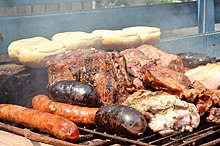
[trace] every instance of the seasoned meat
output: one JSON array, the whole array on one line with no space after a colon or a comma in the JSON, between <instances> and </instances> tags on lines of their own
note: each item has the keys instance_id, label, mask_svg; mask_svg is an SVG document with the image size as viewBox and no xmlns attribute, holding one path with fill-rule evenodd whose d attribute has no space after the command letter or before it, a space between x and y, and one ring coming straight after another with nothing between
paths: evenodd
<instances>
[{"instance_id":1,"label":"seasoned meat","mask_svg":"<svg viewBox=\"0 0 220 146\"><path fill-rule=\"evenodd\" d=\"M62 80L72 80L81 82L86 83L92 86L97 92L100 96L103 104L105 105L111 103L121 103L133 89L132 88L133 85L129 75L128 75L125 61L124 56L116 52L104 52L96 50L86 49L78 50L73 52L67 53L57 56L51 57L46 60L46 64L48 69L49 77L49 82L48 87L49 87L56 82Z\"/></svg>"},{"instance_id":2,"label":"seasoned meat","mask_svg":"<svg viewBox=\"0 0 220 146\"><path fill-rule=\"evenodd\" d=\"M179 72L184 72L184 66L181 57L180 57L176 55L167 53L161 50L160 49L150 45L142 45L138 47L131 49L127 49L123 51L119 52L124 55L125 55L126 60L130 62L126 64L128 64L129 68L135 69L135 67L132 67L132 65L133 64L129 65L129 63L134 63L135 62L142 66L148 62L148 60L153 60L159 67L166 68Z\"/></svg>"},{"instance_id":3,"label":"seasoned meat","mask_svg":"<svg viewBox=\"0 0 220 146\"><path fill-rule=\"evenodd\" d=\"M212 122L218 124L220 124L220 108L219 108L214 107L210 109L208 117L206 119L207 122Z\"/></svg>"},{"instance_id":4,"label":"seasoned meat","mask_svg":"<svg viewBox=\"0 0 220 146\"><path fill-rule=\"evenodd\" d=\"M163 51L158 48L151 45L143 45L136 48L137 49L144 53L144 55L150 58L151 59L155 60L159 67L168 68L175 71L180 72L184 72L184 67L183 63L182 58L176 55L167 53Z\"/></svg>"},{"instance_id":5,"label":"seasoned meat","mask_svg":"<svg viewBox=\"0 0 220 146\"><path fill-rule=\"evenodd\" d=\"M214 63L212 64L208 64L204 66L199 66L193 69L191 69L184 74L189 78L191 82L194 82L195 80L200 81L203 85L209 89L219 89L220 87L220 63Z\"/></svg>"},{"instance_id":6,"label":"seasoned meat","mask_svg":"<svg viewBox=\"0 0 220 146\"><path fill-rule=\"evenodd\" d=\"M200 116L197 109L195 105L191 103L188 103L179 99L177 96L169 94L170 93L160 91L154 92L147 90L138 90L138 91L129 96L122 104L130 106L136 109L140 112L145 115L146 118L149 122L148 126L155 132L157 132L164 136L171 134L175 131L191 131L199 125L200 121Z\"/></svg>"},{"instance_id":7,"label":"seasoned meat","mask_svg":"<svg viewBox=\"0 0 220 146\"><path fill-rule=\"evenodd\" d=\"M198 94L196 99L195 102L194 102L197 107L197 108L199 111L200 115L204 115L207 111L209 111L211 107L216 106L220 106L220 90L213 90L207 89L207 90L200 94Z\"/></svg>"},{"instance_id":8,"label":"seasoned meat","mask_svg":"<svg viewBox=\"0 0 220 146\"><path fill-rule=\"evenodd\" d=\"M141 79L147 86L151 86L158 90L160 90L162 89L175 94L179 94L185 90L189 87L191 83L189 79L182 73L177 72L169 69L163 68L158 67L155 63L151 62L148 63L141 67L141 71L142 75Z\"/></svg>"},{"instance_id":9,"label":"seasoned meat","mask_svg":"<svg viewBox=\"0 0 220 146\"><path fill-rule=\"evenodd\" d=\"M62 54L51 56L47 57L45 60L46 67L48 72L48 77L49 79L48 84L49 86L58 81L67 80L76 80L72 74L72 73L69 68L72 66L73 67L75 67L75 70L79 70L79 66L82 65L83 61L83 60L85 57L100 51L93 49L81 49L83 50L79 50L69 51Z\"/></svg>"},{"instance_id":10,"label":"seasoned meat","mask_svg":"<svg viewBox=\"0 0 220 146\"><path fill-rule=\"evenodd\" d=\"M72 80L86 83L92 86L100 96L102 104L106 105L112 103L121 103L126 99L128 95L138 90L143 89L163 90L171 94L177 95L180 99L195 103L201 116L202 115L219 102L220 95L218 90L212 90L208 89L199 81L191 81L184 73L183 65L180 59L174 55L166 53L152 46L147 45L143 45L136 48L123 50L120 53L116 52L105 52L93 49L74 50L74 51L55 56L48 57L46 60L46 67L47 65L49 79L48 88L53 84L59 81L66 80Z\"/></svg>"}]
</instances>

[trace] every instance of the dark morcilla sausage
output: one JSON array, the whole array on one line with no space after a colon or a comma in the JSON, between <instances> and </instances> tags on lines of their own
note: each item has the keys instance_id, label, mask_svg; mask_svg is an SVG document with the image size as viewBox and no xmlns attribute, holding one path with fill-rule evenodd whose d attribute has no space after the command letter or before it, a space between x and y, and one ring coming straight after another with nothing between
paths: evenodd
<instances>
[{"instance_id":1,"label":"dark morcilla sausage","mask_svg":"<svg viewBox=\"0 0 220 146\"><path fill-rule=\"evenodd\" d=\"M108 132L115 133L130 137L139 135L144 133L147 127L147 123L145 118L144 115L139 112L135 109L131 107L123 105L115 104L112 104L101 107L97 112L95 118L95 122L98 128L101 130Z\"/></svg>"},{"instance_id":2,"label":"dark morcilla sausage","mask_svg":"<svg viewBox=\"0 0 220 146\"><path fill-rule=\"evenodd\" d=\"M72 80L61 80L63 81L59 81L50 86L49 89L50 98L55 101L72 104L74 105L78 105L90 107L98 107L102 106L100 97L93 87L88 84Z\"/></svg>"}]
</instances>

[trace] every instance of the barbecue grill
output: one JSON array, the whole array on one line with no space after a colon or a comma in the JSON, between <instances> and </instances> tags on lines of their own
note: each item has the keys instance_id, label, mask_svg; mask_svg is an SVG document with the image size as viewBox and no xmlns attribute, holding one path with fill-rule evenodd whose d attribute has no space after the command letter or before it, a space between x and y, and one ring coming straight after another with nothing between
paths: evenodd
<instances>
[{"instance_id":1,"label":"barbecue grill","mask_svg":"<svg viewBox=\"0 0 220 146\"><path fill-rule=\"evenodd\" d=\"M149 5L126 7L119 7L103 9L94 9L94 1L90 0L40 0L36 1L18 0L5 1L1 0L0 5L1 10L6 7L19 7L26 6L30 8L30 11L19 14L7 15L0 16L0 64L7 64L12 63L7 54L7 47L12 41L24 38L39 36L43 36L49 38L56 33L68 31L81 31L90 32L96 29L121 29L125 27L140 25L156 26L160 28L162 33L178 29L187 29L193 27L198 27L198 33L188 35L171 37L162 37L160 42L156 46L169 53L190 52L198 52L207 53L214 61L218 61L218 57L220 56L220 33L215 30L215 26L220 20L220 1L214 0L200 0L192 2L168 4ZM220 144L220 125L209 123L205 123L203 118L199 127L192 132L176 132L169 136L163 137L149 130L145 133L135 138L126 138L119 135L113 135L106 132L101 132L94 127L82 126L79 127L80 133L80 137L72 145L76 144L83 145L182 145L189 145L216 146ZM24 134L24 127L8 125L9 124L0 123L0 129L22 135L32 140L32 137ZM36 5L57 5L58 7L57 11L50 11L46 12L46 9L37 12L33 11ZM81 6L80 10L75 9L61 10L61 4L70 4L80 2ZM70 144L49 136L47 137L52 139L49 143L56 141L66 145ZM37 134L46 135L38 131L32 131L33 135Z\"/></svg>"}]
</instances>

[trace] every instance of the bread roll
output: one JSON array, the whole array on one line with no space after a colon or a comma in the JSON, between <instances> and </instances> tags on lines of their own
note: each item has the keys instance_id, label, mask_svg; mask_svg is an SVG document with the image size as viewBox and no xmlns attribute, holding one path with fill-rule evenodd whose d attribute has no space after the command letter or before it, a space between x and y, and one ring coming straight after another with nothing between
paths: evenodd
<instances>
[{"instance_id":1,"label":"bread roll","mask_svg":"<svg viewBox=\"0 0 220 146\"><path fill-rule=\"evenodd\" d=\"M133 47L137 47L137 46L141 45L141 39L137 33L135 32L127 32L120 30L95 30L91 33L93 34L100 35L102 38L102 49L109 51L111 51L115 50L120 51L129 48Z\"/></svg>"},{"instance_id":2,"label":"bread roll","mask_svg":"<svg viewBox=\"0 0 220 146\"><path fill-rule=\"evenodd\" d=\"M92 33L80 32L65 32L61 33L58 33L54 35L51 39L52 41L59 42L63 43L65 47L67 50L78 49L92 48L96 48L99 49L101 45L102 42L101 37L100 35L90 34Z\"/></svg>"},{"instance_id":3,"label":"bread roll","mask_svg":"<svg viewBox=\"0 0 220 146\"><path fill-rule=\"evenodd\" d=\"M138 33L138 34L140 37L142 41L142 44L149 44L153 45L159 42L160 41L160 37L161 33L159 28L155 27L141 26L136 26L132 27L129 27L122 29L123 31L128 32L134 32Z\"/></svg>"},{"instance_id":4,"label":"bread roll","mask_svg":"<svg viewBox=\"0 0 220 146\"><path fill-rule=\"evenodd\" d=\"M29 38L15 41L10 44L8 48L8 53L11 59L15 61L19 62L24 65L31 67L41 68L45 67L44 60L44 58L48 56L57 54L65 52L66 50L63 45L63 44L57 42L53 42L43 37L32 37L34 38Z\"/></svg>"},{"instance_id":5,"label":"bread roll","mask_svg":"<svg viewBox=\"0 0 220 146\"><path fill-rule=\"evenodd\" d=\"M45 41L49 41L46 38L42 37L32 37L34 38L30 38L18 40L11 43L8 47L8 53L11 59L15 61L19 61L18 56L19 52L21 47L24 46L33 44L37 44L38 42Z\"/></svg>"}]
</instances>

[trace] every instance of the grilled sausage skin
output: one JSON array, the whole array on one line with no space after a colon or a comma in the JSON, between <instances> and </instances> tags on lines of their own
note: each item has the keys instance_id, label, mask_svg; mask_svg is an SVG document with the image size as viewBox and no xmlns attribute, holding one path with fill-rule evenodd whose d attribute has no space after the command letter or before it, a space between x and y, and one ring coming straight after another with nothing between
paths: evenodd
<instances>
[{"instance_id":1,"label":"grilled sausage skin","mask_svg":"<svg viewBox=\"0 0 220 146\"><path fill-rule=\"evenodd\" d=\"M145 118L144 115L139 112L135 109L131 107L124 105L115 104L112 104L101 107L96 113L95 120L95 122L97 126L100 130L119 134L130 137L136 136L140 134L144 133L147 127L147 123Z\"/></svg>"},{"instance_id":2,"label":"grilled sausage skin","mask_svg":"<svg viewBox=\"0 0 220 146\"><path fill-rule=\"evenodd\" d=\"M99 107L102 105L100 96L98 94L93 87L88 84L72 80L64 80L56 82L49 87L49 92L51 99L55 101L67 103L75 105L85 106L90 107Z\"/></svg>"},{"instance_id":3,"label":"grilled sausage skin","mask_svg":"<svg viewBox=\"0 0 220 146\"><path fill-rule=\"evenodd\" d=\"M72 122L71 121L53 114L47 113L37 110L20 106L19 105L5 104L0 104L0 120L7 122L9 122L23 125L42 131L46 132L60 138L64 140L69 140L74 141L79 135L79 131L77 126Z\"/></svg>"},{"instance_id":4,"label":"grilled sausage skin","mask_svg":"<svg viewBox=\"0 0 220 146\"><path fill-rule=\"evenodd\" d=\"M33 108L38 110L50 113L63 117L72 121L77 124L86 125L94 125L95 123L95 115L98 109L99 108L93 108L80 106L67 104L65 103L55 102L51 100L45 95L36 95L32 100L32 104Z\"/></svg>"}]
</instances>

